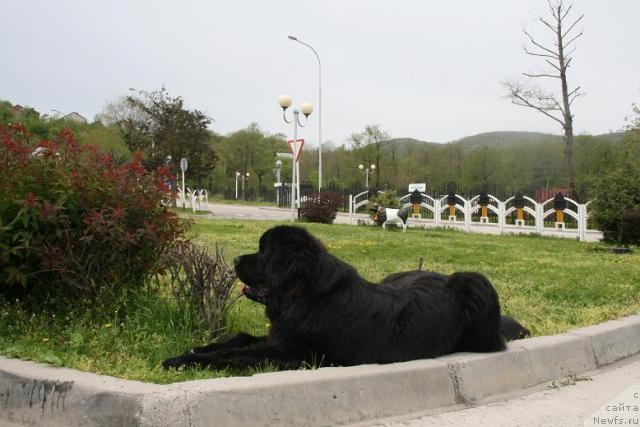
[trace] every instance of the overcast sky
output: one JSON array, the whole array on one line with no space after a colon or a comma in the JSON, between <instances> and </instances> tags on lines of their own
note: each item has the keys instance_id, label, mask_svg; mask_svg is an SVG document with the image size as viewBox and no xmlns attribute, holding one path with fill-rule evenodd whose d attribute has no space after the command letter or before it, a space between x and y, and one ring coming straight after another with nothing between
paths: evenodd
<instances>
[{"instance_id":1,"label":"overcast sky","mask_svg":"<svg viewBox=\"0 0 640 427\"><path fill-rule=\"evenodd\" d=\"M77 111L91 120L107 103L127 94L130 87L151 91L164 85L171 95L183 97L188 107L201 110L214 119L213 130L225 134L257 122L266 132L292 134L292 127L283 123L277 99L282 92L291 95L296 106L309 99L317 109L301 133L312 145L318 139L318 65L311 50L286 38L290 33L316 48L322 61L322 138L341 145L353 131L361 130L368 124L378 124L394 136L443 142L486 131L519 130L561 133L558 124L534 111L509 103L499 82L522 73L543 70L541 61L523 54L523 25L543 41L548 33L534 22L535 15L547 13L545 0L381 1L377 0L261 1L76 0L24 0L4 2L0 38L1 51L0 99L34 107L42 113ZM574 10L585 17L569 77L571 86L580 85L588 95L575 101L575 132L597 134L622 127L634 101L640 101L640 61L639 0L576 0Z\"/></svg>"}]
</instances>

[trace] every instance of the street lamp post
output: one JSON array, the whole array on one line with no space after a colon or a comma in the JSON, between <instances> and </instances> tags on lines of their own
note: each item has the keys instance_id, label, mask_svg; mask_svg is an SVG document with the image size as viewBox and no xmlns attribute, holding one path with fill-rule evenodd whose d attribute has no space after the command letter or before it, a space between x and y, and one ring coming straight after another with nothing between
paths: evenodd
<instances>
[{"instance_id":1,"label":"street lamp post","mask_svg":"<svg viewBox=\"0 0 640 427\"><path fill-rule=\"evenodd\" d=\"M245 200L245 181L248 181L250 175L249 171L244 174L240 174L242 173L236 171L235 192L235 198L237 203L238 197L238 180L242 181L241 182L242 200Z\"/></svg>"},{"instance_id":2,"label":"street lamp post","mask_svg":"<svg viewBox=\"0 0 640 427\"><path fill-rule=\"evenodd\" d=\"M281 184L281 179L282 161L278 159L277 161L276 159L275 165L273 171L276 177L276 182L274 186L276 189L276 205L279 206L280 204L280 197L279 199Z\"/></svg>"},{"instance_id":3,"label":"street lamp post","mask_svg":"<svg viewBox=\"0 0 640 427\"><path fill-rule=\"evenodd\" d=\"M240 177L240 173L236 171L235 176L235 200L237 204L238 196L238 178Z\"/></svg>"},{"instance_id":4,"label":"street lamp post","mask_svg":"<svg viewBox=\"0 0 640 427\"><path fill-rule=\"evenodd\" d=\"M300 110L294 109L293 112L293 119L288 120L286 116L286 110L292 105L292 99L287 95L281 95L278 100L278 102L283 111L283 118L286 123L293 123L294 127L293 144L294 144L292 160L292 175L291 198L291 220L295 221L295 206L300 207L300 176L298 156L298 141L297 136L298 126L303 127L306 123L300 122L299 113L302 112L307 120L313 109L311 103L305 102L301 105Z\"/></svg>"},{"instance_id":5,"label":"street lamp post","mask_svg":"<svg viewBox=\"0 0 640 427\"><path fill-rule=\"evenodd\" d=\"M322 187L322 118L322 100L321 71L321 63L319 55L315 49L308 44L301 41L293 36L289 35L288 38L293 41L295 41L307 47L314 53L318 63L318 87L319 91L318 106L318 124L319 122L318 131L319 134L318 139L318 145L319 143L318 152L319 157L318 164L318 192L320 192Z\"/></svg>"},{"instance_id":6,"label":"street lamp post","mask_svg":"<svg viewBox=\"0 0 640 427\"><path fill-rule=\"evenodd\" d=\"M369 187L369 175L373 175L375 172L376 167L375 164L371 164L370 167L365 168L361 163L358 167L361 173L365 174L366 180L366 188L368 191Z\"/></svg>"}]
</instances>

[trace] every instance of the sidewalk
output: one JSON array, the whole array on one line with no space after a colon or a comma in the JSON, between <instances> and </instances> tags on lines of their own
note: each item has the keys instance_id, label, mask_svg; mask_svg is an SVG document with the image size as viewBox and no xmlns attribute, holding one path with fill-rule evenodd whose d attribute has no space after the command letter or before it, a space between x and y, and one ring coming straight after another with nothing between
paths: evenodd
<instances>
[{"instance_id":1,"label":"sidewalk","mask_svg":"<svg viewBox=\"0 0 640 427\"><path fill-rule=\"evenodd\" d=\"M407 418L398 418L379 423L359 424L361 426L395 427L450 426L479 426L506 427L521 426L525 427L542 426L575 426L607 424L611 425L625 425L624 412L612 410L621 403L640 406L640 398L627 402L618 396L631 386L640 386L640 354L632 357L600 370L586 373L563 381L552 381L537 387L523 390L505 400L495 400L491 403L487 403L460 410ZM602 412L595 420L593 415L612 401L614 402L603 421ZM640 411L632 412L630 425L640 425Z\"/></svg>"}]
</instances>

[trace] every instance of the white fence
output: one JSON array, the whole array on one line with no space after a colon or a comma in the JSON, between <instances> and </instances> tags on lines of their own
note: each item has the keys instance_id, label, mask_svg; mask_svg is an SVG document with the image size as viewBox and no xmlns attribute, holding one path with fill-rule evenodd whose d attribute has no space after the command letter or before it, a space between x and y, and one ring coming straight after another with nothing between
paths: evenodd
<instances>
[{"instance_id":1,"label":"white fence","mask_svg":"<svg viewBox=\"0 0 640 427\"><path fill-rule=\"evenodd\" d=\"M177 190L176 195L176 205L180 207L184 206L190 208L194 213L197 211L204 211L208 209L208 194L206 189L194 190L193 191L187 187L184 195L179 187Z\"/></svg>"},{"instance_id":2,"label":"white fence","mask_svg":"<svg viewBox=\"0 0 640 427\"><path fill-rule=\"evenodd\" d=\"M421 201L419 205L419 213L412 216L409 220L409 225L416 227L441 227L461 229L468 232L480 232L497 234L516 233L533 233L578 239L582 241L592 241L602 239L602 232L589 228L588 220L590 215L588 209L591 202L581 204L569 198L563 198L564 209L554 209L554 198L538 203L527 195L517 199L515 195L503 201L489 194L481 205L480 194L468 200L458 194L437 198L421 193ZM351 225L355 223L357 217L356 212L368 203L368 192L363 192L355 196L349 195L349 212ZM410 202L411 193L399 198L403 208L415 206Z\"/></svg>"}]
</instances>

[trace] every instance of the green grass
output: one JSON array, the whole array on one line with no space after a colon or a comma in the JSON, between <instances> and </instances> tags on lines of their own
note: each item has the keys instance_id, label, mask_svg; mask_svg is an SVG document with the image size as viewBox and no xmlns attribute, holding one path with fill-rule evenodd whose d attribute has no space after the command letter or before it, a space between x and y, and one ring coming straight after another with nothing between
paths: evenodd
<instances>
[{"instance_id":1,"label":"green grass","mask_svg":"<svg viewBox=\"0 0 640 427\"><path fill-rule=\"evenodd\" d=\"M554 334L639 312L640 302L640 253L619 255L600 250L604 246L556 238L484 235L437 229L382 232L379 228L364 226L301 224L322 240L330 252L355 266L364 277L376 282L390 273L417 268L420 258L424 258L423 269L448 273L467 270L478 271L486 275L498 290L503 311L514 316L537 335ZM125 305L126 316L106 308L98 313L88 312L81 307L58 313L28 313L20 303L0 304L0 354L45 362L124 378L161 383L256 372L210 371L206 370L164 371L158 367L161 360L207 341L206 334L199 325L194 313L173 303L166 288L158 292L139 295ZM229 259L236 255L255 251L260 235L276 223L221 220L198 218L191 231L194 241L212 249L217 243L225 246ZM226 333L244 331L255 334L265 334L268 322L261 306L242 297L228 312Z\"/></svg>"},{"instance_id":2,"label":"green grass","mask_svg":"<svg viewBox=\"0 0 640 427\"><path fill-rule=\"evenodd\" d=\"M209 202L211 203L224 204L244 206L261 206L278 207L274 201L252 200L254 201L238 199L238 200L233 199L229 199L222 197L209 197Z\"/></svg>"}]
</instances>

